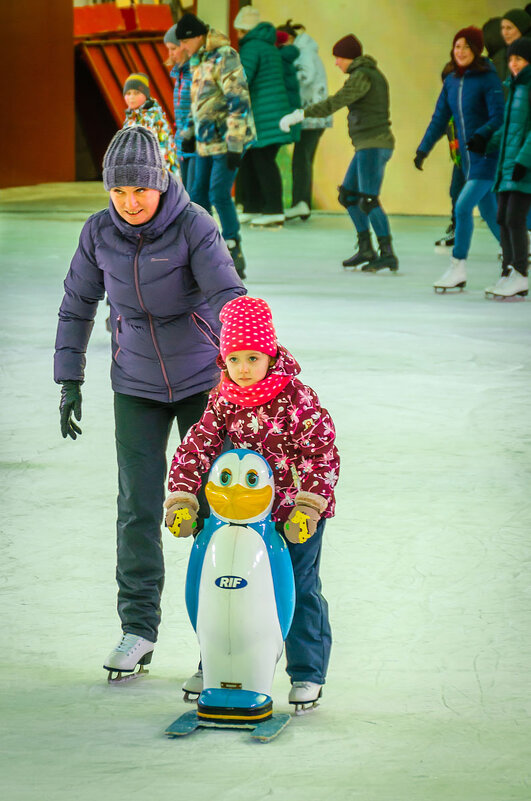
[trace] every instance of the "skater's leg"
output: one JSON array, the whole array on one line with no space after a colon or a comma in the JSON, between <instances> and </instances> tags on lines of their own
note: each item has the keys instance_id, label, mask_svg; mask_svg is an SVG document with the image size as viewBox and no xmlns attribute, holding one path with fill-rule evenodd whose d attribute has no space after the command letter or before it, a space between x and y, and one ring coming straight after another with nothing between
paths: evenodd
<instances>
[{"instance_id":1,"label":"skater's leg","mask_svg":"<svg viewBox=\"0 0 531 801\"><path fill-rule=\"evenodd\" d=\"M237 178L240 197L243 207L244 214L258 214L262 212L263 202L258 182L254 158L255 149L251 147L244 154Z\"/></svg>"},{"instance_id":2,"label":"skater's leg","mask_svg":"<svg viewBox=\"0 0 531 801\"><path fill-rule=\"evenodd\" d=\"M204 392L190 396L172 404L172 408L175 414L178 426L181 442L191 426L199 420L203 413L208 401L208 393ZM202 486L197 495L199 502L198 525L198 531L202 528L203 520L209 516L210 512L208 503L206 499L204 490L208 479L208 472L202 477Z\"/></svg>"},{"instance_id":3,"label":"skater's leg","mask_svg":"<svg viewBox=\"0 0 531 801\"><path fill-rule=\"evenodd\" d=\"M131 396L115 393L114 403L119 486L117 532L117 556L118 610L124 633L136 634L156 643L160 614L160 600L164 582L164 566L161 542L162 506L165 494L166 448L173 417L170 405Z\"/></svg>"},{"instance_id":4,"label":"skater's leg","mask_svg":"<svg viewBox=\"0 0 531 801\"><path fill-rule=\"evenodd\" d=\"M478 202L478 209L481 216L487 224L498 242L500 241L500 228L497 219L497 206L496 195L489 189Z\"/></svg>"},{"instance_id":5,"label":"skater's leg","mask_svg":"<svg viewBox=\"0 0 531 801\"><path fill-rule=\"evenodd\" d=\"M361 151L357 151L350 163L340 188L339 202L346 208L358 234L369 231L370 224L368 215L360 210L359 203L359 198L360 188L358 174L358 164Z\"/></svg>"},{"instance_id":6,"label":"skater's leg","mask_svg":"<svg viewBox=\"0 0 531 801\"><path fill-rule=\"evenodd\" d=\"M358 180L360 196L360 209L367 212L372 227L378 238L390 236L390 228L388 218L381 205L379 197L381 190L386 165L394 151L388 148L369 148L359 151L358 167Z\"/></svg>"},{"instance_id":7,"label":"skater's leg","mask_svg":"<svg viewBox=\"0 0 531 801\"><path fill-rule=\"evenodd\" d=\"M239 235L240 225L231 192L235 179L237 170L228 169L226 154L211 156L212 164L210 179L209 198L218 213L222 229L222 235L225 240L234 240L239 241Z\"/></svg>"},{"instance_id":8,"label":"skater's leg","mask_svg":"<svg viewBox=\"0 0 531 801\"><path fill-rule=\"evenodd\" d=\"M287 672L292 681L310 681L320 685L325 683L332 641L327 602L321 592L321 582L319 576L319 569L325 520L321 519L313 536L305 544L293 544L288 542L295 578L296 605L293 621L286 642Z\"/></svg>"},{"instance_id":9,"label":"skater's leg","mask_svg":"<svg viewBox=\"0 0 531 801\"><path fill-rule=\"evenodd\" d=\"M466 182L460 194L456 204L456 230L455 241L452 253L453 257L458 260L464 260L467 258L472 238L473 230L473 211L483 197L491 190L492 184L490 180L471 179Z\"/></svg>"},{"instance_id":10,"label":"skater's leg","mask_svg":"<svg viewBox=\"0 0 531 801\"><path fill-rule=\"evenodd\" d=\"M464 173L461 167L454 163L451 180L449 193L451 198L452 210L451 214L452 226L455 230L455 207L460 193L465 183L465 178Z\"/></svg>"},{"instance_id":11,"label":"skater's leg","mask_svg":"<svg viewBox=\"0 0 531 801\"><path fill-rule=\"evenodd\" d=\"M271 144L264 147L258 147L252 148L253 152L253 161L257 180L263 202L261 213L265 215L275 215L283 213L282 190L282 182L279 168L276 159L280 144Z\"/></svg>"},{"instance_id":12,"label":"skater's leg","mask_svg":"<svg viewBox=\"0 0 531 801\"><path fill-rule=\"evenodd\" d=\"M197 155L194 157L193 180L189 182L189 186L188 190L191 200L204 208L208 213L212 214L212 207L209 193L210 189L210 180L212 168L212 156L201 156Z\"/></svg>"},{"instance_id":13,"label":"skater's leg","mask_svg":"<svg viewBox=\"0 0 531 801\"><path fill-rule=\"evenodd\" d=\"M509 198L511 194L510 192L503 192L498 194L497 221L500 231L500 239L502 250L502 274L508 275L509 271L509 266L513 264L513 254L511 237L507 219L507 211Z\"/></svg>"},{"instance_id":14,"label":"skater's leg","mask_svg":"<svg viewBox=\"0 0 531 801\"><path fill-rule=\"evenodd\" d=\"M529 247L528 242L527 217L531 204L531 195L527 193L515 192L510 192L508 198L506 218L511 243L512 257L511 265L520 273L526 277L528 274L528 251Z\"/></svg>"},{"instance_id":15,"label":"skater's leg","mask_svg":"<svg viewBox=\"0 0 531 801\"><path fill-rule=\"evenodd\" d=\"M296 206L300 202L305 202L311 209L312 193L313 163L318 144L324 129L302 129L301 134L300 141L295 143L292 160L292 206Z\"/></svg>"}]
</instances>

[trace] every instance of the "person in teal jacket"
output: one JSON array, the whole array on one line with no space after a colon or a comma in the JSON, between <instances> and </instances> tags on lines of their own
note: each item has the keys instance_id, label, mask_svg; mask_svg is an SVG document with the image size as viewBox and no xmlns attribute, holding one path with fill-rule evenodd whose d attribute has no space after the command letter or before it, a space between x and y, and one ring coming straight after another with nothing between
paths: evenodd
<instances>
[{"instance_id":1,"label":"person in teal jacket","mask_svg":"<svg viewBox=\"0 0 531 801\"><path fill-rule=\"evenodd\" d=\"M531 206L531 40L522 36L510 45L507 52L510 77L505 81L508 91L503 126L491 137L486 151L500 149L493 188L498 194L498 221L500 228L502 251L502 275L496 285L487 289L485 294L500 297L526 296L528 292L528 243L527 216Z\"/></svg>"},{"instance_id":2,"label":"person in teal jacket","mask_svg":"<svg viewBox=\"0 0 531 801\"><path fill-rule=\"evenodd\" d=\"M276 158L280 146L294 141L290 132L282 132L279 127L280 119L291 110L284 79L281 55L276 46L276 30L270 22L261 22L258 10L251 6L244 6L233 21L239 41L239 53L248 83L257 135L256 140L244 155L240 176L241 199L243 203L243 214L239 219L252 225L273 226L283 225L284 220L281 177Z\"/></svg>"}]
</instances>

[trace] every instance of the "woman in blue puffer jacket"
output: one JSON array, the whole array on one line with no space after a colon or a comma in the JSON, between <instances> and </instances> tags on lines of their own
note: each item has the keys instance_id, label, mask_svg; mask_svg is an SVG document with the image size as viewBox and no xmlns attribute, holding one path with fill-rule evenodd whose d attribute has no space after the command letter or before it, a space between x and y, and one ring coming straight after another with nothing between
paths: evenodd
<instances>
[{"instance_id":1,"label":"woman in blue puffer jacket","mask_svg":"<svg viewBox=\"0 0 531 801\"><path fill-rule=\"evenodd\" d=\"M479 142L487 142L503 121L504 99L501 83L492 64L480 55L483 48L483 36L479 28L469 27L456 32L451 53L454 69L446 78L431 121L418 148L414 162L417 169L422 169L423 162L437 141L445 135L448 123L453 116L455 123L464 174L466 181L457 201L455 210L456 220L455 239L450 267L434 285L435 291L464 287L466 283L466 262L473 232L473 211L476 205L495 237L500 240L499 226L496 221L496 199L492 189L498 154L481 155L468 149L469 144L475 150Z\"/></svg>"},{"instance_id":2,"label":"woman in blue puffer jacket","mask_svg":"<svg viewBox=\"0 0 531 801\"><path fill-rule=\"evenodd\" d=\"M81 385L84 379L85 356L98 303L107 291L111 308L112 334L112 379L119 478L117 541L118 608L124 637L104 664L111 673L133 672L137 665L149 662L157 637L164 572L160 530L166 473L166 449L173 422L176 418L181 438L203 413L210 389L219 381L218 354L219 312L226 302L245 293L223 239L210 215L190 201L183 187L166 171L155 135L143 127L137 126L119 130L108 147L103 164L104 187L110 191L110 207L91 216L84 226L65 283L65 294L60 308L55 353L55 381L61 384L60 414L62 435L75 438L82 432L72 417L81 418Z\"/></svg>"}]
</instances>

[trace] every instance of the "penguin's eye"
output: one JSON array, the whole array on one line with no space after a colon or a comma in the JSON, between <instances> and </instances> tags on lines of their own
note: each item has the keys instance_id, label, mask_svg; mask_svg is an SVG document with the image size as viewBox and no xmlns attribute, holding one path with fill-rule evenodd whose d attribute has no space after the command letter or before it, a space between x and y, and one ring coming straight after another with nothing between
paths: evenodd
<instances>
[{"instance_id":1,"label":"penguin's eye","mask_svg":"<svg viewBox=\"0 0 531 801\"><path fill-rule=\"evenodd\" d=\"M248 487L252 488L256 487L259 481L259 476L255 470L249 470L245 476L245 481Z\"/></svg>"},{"instance_id":2,"label":"penguin's eye","mask_svg":"<svg viewBox=\"0 0 531 801\"><path fill-rule=\"evenodd\" d=\"M223 486L227 486L231 484L232 478L232 472L228 469L223 469L220 475L220 484Z\"/></svg>"}]
</instances>

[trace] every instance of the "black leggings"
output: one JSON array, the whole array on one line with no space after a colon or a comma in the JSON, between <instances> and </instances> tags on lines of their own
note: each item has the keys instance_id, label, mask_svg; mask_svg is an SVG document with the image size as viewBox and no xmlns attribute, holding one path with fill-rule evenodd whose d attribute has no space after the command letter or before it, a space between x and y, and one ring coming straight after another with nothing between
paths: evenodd
<instances>
[{"instance_id":1,"label":"black leggings","mask_svg":"<svg viewBox=\"0 0 531 801\"><path fill-rule=\"evenodd\" d=\"M282 190L282 182L279 168L276 162L276 156L281 144L271 144L263 147L251 147L244 155L240 169L239 192L245 213L270 214L279 214L283 213Z\"/></svg>"},{"instance_id":2,"label":"black leggings","mask_svg":"<svg viewBox=\"0 0 531 801\"><path fill-rule=\"evenodd\" d=\"M504 271L506 272L509 265L526 277L528 270L528 241L527 216L531 203L531 194L514 191L498 193L498 206L497 221L500 226L500 233Z\"/></svg>"}]
</instances>

